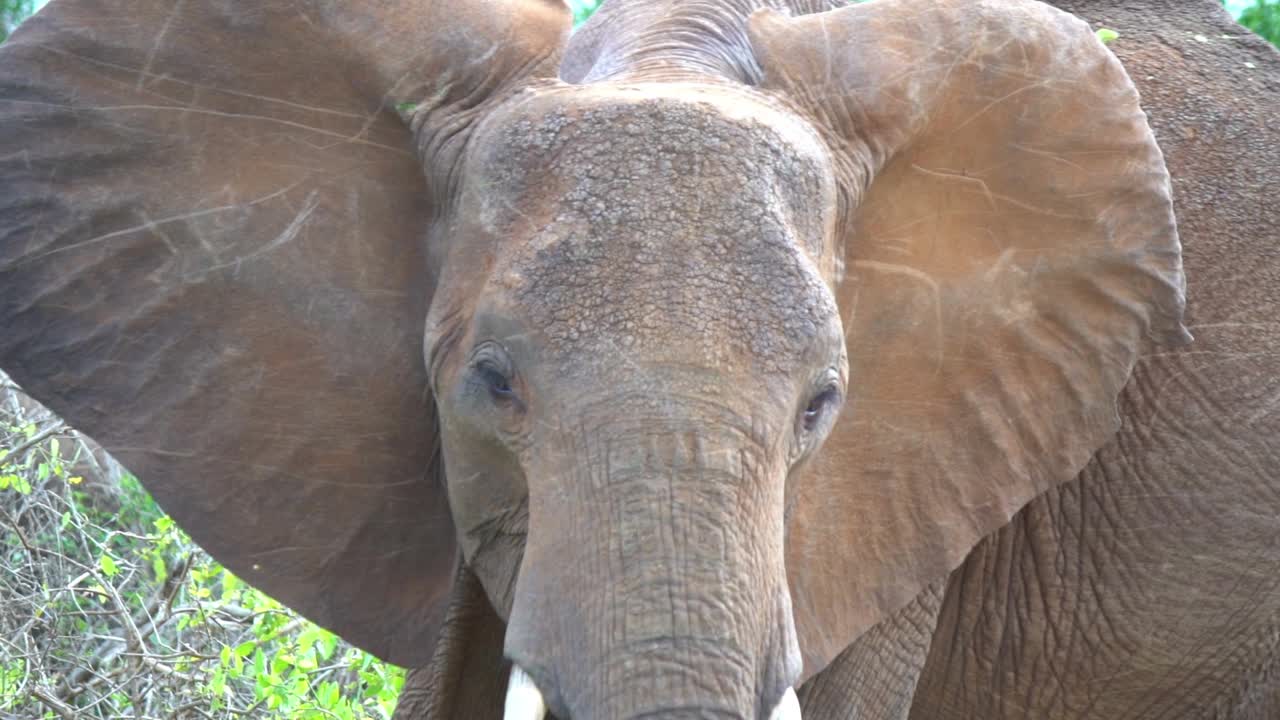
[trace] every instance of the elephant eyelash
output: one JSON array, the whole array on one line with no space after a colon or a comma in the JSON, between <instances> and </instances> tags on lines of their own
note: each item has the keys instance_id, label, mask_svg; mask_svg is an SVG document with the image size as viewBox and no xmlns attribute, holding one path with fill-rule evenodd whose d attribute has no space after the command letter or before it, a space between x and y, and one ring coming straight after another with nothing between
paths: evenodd
<instances>
[{"instance_id":1,"label":"elephant eyelash","mask_svg":"<svg viewBox=\"0 0 1280 720\"><path fill-rule=\"evenodd\" d=\"M510 360L504 348L492 342L486 342L474 350L471 366L470 382L483 390L493 402L500 404L514 404L521 409L520 400L515 390L515 382Z\"/></svg>"},{"instance_id":2,"label":"elephant eyelash","mask_svg":"<svg viewBox=\"0 0 1280 720\"><path fill-rule=\"evenodd\" d=\"M840 389L834 385L829 385L812 397L802 413L801 420L801 425L806 432L812 432L817 429L833 407L837 404L840 397Z\"/></svg>"}]
</instances>

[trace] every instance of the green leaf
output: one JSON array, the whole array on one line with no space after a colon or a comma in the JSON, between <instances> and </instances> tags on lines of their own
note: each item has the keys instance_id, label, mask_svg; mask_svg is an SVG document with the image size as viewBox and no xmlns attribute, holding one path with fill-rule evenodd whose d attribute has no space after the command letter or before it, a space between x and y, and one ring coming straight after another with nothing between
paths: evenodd
<instances>
[{"instance_id":1,"label":"green leaf","mask_svg":"<svg viewBox=\"0 0 1280 720\"><path fill-rule=\"evenodd\" d=\"M119 571L117 564L109 554L103 553L99 559L99 566L106 577L114 577Z\"/></svg>"},{"instance_id":2,"label":"green leaf","mask_svg":"<svg viewBox=\"0 0 1280 720\"><path fill-rule=\"evenodd\" d=\"M1103 44L1108 44L1120 36L1117 31L1107 28L1100 28L1094 33Z\"/></svg>"},{"instance_id":3,"label":"green leaf","mask_svg":"<svg viewBox=\"0 0 1280 720\"><path fill-rule=\"evenodd\" d=\"M220 699L225 689L225 675L223 670L220 668L214 672L210 681L209 688L215 699Z\"/></svg>"},{"instance_id":4,"label":"green leaf","mask_svg":"<svg viewBox=\"0 0 1280 720\"><path fill-rule=\"evenodd\" d=\"M340 697L340 693L337 684L331 681L323 681L317 692L317 699L321 707L327 709L331 709L337 704Z\"/></svg>"},{"instance_id":5,"label":"green leaf","mask_svg":"<svg viewBox=\"0 0 1280 720\"><path fill-rule=\"evenodd\" d=\"M337 637L333 634L327 631L322 630L320 638L319 658L323 661L329 660L335 652L337 645Z\"/></svg>"}]
</instances>

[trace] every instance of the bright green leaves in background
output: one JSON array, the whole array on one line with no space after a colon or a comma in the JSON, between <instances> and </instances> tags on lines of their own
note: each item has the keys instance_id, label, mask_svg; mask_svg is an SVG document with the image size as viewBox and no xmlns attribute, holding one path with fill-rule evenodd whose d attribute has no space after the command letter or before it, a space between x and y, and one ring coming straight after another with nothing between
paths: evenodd
<instances>
[{"instance_id":1,"label":"bright green leaves in background","mask_svg":"<svg viewBox=\"0 0 1280 720\"><path fill-rule=\"evenodd\" d=\"M568 0L568 4L573 12L574 26L578 26L593 14L605 0Z\"/></svg>"},{"instance_id":2,"label":"bright green leaves in background","mask_svg":"<svg viewBox=\"0 0 1280 720\"><path fill-rule=\"evenodd\" d=\"M9 33L24 19L35 11L39 6L43 5L45 1L29 0L0 0L0 41L6 39Z\"/></svg>"},{"instance_id":3,"label":"bright green leaves in background","mask_svg":"<svg viewBox=\"0 0 1280 720\"><path fill-rule=\"evenodd\" d=\"M108 462L95 459L82 439L57 419L31 403L0 372L0 718L82 719L199 717L226 720L249 717L276 720L389 720L402 686L405 672L354 648L253 589L208 557L162 512L137 481Z\"/></svg>"},{"instance_id":4,"label":"bright green leaves in background","mask_svg":"<svg viewBox=\"0 0 1280 720\"><path fill-rule=\"evenodd\" d=\"M1254 4L1244 8L1238 17L1238 21L1275 45L1280 46L1280 0L1254 0Z\"/></svg>"}]
</instances>

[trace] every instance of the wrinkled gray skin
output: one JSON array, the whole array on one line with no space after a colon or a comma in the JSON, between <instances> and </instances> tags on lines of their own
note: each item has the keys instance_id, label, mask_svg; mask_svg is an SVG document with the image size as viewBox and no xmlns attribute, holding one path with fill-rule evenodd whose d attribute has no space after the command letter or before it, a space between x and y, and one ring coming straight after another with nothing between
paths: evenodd
<instances>
[{"instance_id":1,"label":"wrinkled gray skin","mask_svg":"<svg viewBox=\"0 0 1280 720\"><path fill-rule=\"evenodd\" d=\"M1121 398L1124 430L1096 456L1077 480L1034 501L1008 526L979 546L950 581L910 715L913 720L1060 718L1220 718L1264 720L1280 717L1280 445L1280 324L1279 209L1274 201L1280 175L1280 52L1233 22L1215 2L1063 0L1054 4L1122 34L1112 46L1137 84L1173 179L1188 285L1187 325L1197 341L1179 353L1147 352Z\"/></svg>"},{"instance_id":2,"label":"wrinkled gray skin","mask_svg":"<svg viewBox=\"0 0 1280 720\"><path fill-rule=\"evenodd\" d=\"M1138 86L1172 173L1188 278L1188 325L1198 341L1181 351L1148 350L1122 397L1123 429L1077 479L1040 497L973 552L965 565L865 634L800 690L805 718L874 720L1217 718L1264 720L1280 717L1280 455L1272 439L1280 435L1279 331L1280 277L1274 269L1280 213L1274 201L1280 157L1280 57L1268 44L1242 30L1213 2L1063 0L1056 5L1122 34L1113 46ZM433 716L443 710L457 717L496 717L503 684L501 625L473 581L454 608L457 634L446 637L436 665L412 673L397 717ZM561 68L567 80L585 76L600 24L587 26Z\"/></svg>"},{"instance_id":3,"label":"wrinkled gray skin","mask_svg":"<svg viewBox=\"0 0 1280 720\"><path fill-rule=\"evenodd\" d=\"M1019 720L1034 718L1220 718L1266 720L1280 717L1280 457L1277 449L1280 345L1280 282L1274 250L1280 242L1280 211L1270 200L1280 180L1280 53L1233 22L1216 3L1062 0L1053 4L1122 35L1112 44L1140 91L1172 175L1188 284L1188 326L1197 341L1183 352L1148 351L1122 397L1123 429L1075 481L1043 495L972 552L964 566L854 644L840 660L801 690L806 717Z\"/></svg>"},{"instance_id":4,"label":"wrinkled gray skin","mask_svg":"<svg viewBox=\"0 0 1280 720\"><path fill-rule=\"evenodd\" d=\"M511 593L489 588L496 607L511 609L505 652L538 680L553 707L595 708L603 717L641 717L655 711L662 683L681 684L688 704L736 715L746 706L763 716L799 675L800 663L782 565L783 484L775 482L814 447L826 425L798 432L794 419L810 398L841 382L845 370L843 335L834 302L804 245L819 246L827 216L807 213L808 197L833 192L815 139L798 124L740 114L727 103L712 110L656 87L638 104L625 92L568 88L519 103L478 137L473 184L464 185L460 202L469 237L528 238L496 259L483 292L458 297L476 308L437 304L428 320L427 352L441 410L446 469L455 517L481 519L458 527L463 549L480 578L502 577L490 564L510 561L491 515L479 513L521 477L528 484L528 533L518 585ZM509 379L514 399L495 402L486 384L489 361ZM649 680L620 687L612 678L636 674L635 663L661 663ZM710 366L730 374L741 391L726 397ZM616 634L595 632L617 614L619 601L628 607ZM522 201L550 187L561 190L540 206ZM702 151L708 141L738 150L716 158ZM568 609L560 598L565 587L577 587L578 602ZM685 572L667 573L673 552ZM459 284L475 282L459 269Z\"/></svg>"},{"instance_id":5,"label":"wrinkled gray skin","mask_svg":"<svg viewBox=\"0 0 1280 720\"><path fill-rule=\"evenodd\" d=\"M807 718L1275 717L1277 502L1274 226L1276 54L1239 34L1209 0L1072 7L1114 29L1169 156L1185 241L1193 345L1181 347L1182 276L1164 168L1123 72L1083 24L1034 4L913 1L910 14L872 3L816 20L760 15L749 41L746 18L757 2L612 1L567 49L559 82L552 79L567 15L553 2L438 5L148 3L137 24L100 36L94 9L123 3L67 0L5 46L1 75L0 360L28 388L119 454L198 540L238 573L360 644L414 665L399 717L497 718L511 659L524 666L559 718L762 718L798 682ZM1146 336L1150 342L1122 398L1119 436L1112 402ZM1108 441L1079 479L1022 508L1031 497L1072 477ZM316 67L340 67L349 82L315 83ZM1005 524L948 580L978 539Z\"/></svg>"}]
</instances>

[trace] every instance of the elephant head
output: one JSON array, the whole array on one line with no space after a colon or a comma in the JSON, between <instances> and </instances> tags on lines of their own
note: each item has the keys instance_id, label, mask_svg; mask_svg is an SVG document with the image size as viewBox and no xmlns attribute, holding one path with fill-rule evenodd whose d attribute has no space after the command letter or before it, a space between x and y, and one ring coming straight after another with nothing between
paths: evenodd
<instances>
[{"instance_id":1,"label":"elephant head","mask_svg":"<svg viewBox=\"0 0 1280 720\"><path fill-rule=\"evenodd\" d=\"M511 692L564 718L795 717L794 686L947 570L1037 493L1073 476L1116 428L1115 400L1144 342L1184 342L1181 261L1164 164L1124 70L1082 21L1031 0L877 0L809 15L812 8L615 0L570 42L568 12L553 0L486 0L464 3L284 1L55 0L0 49L0 367L128 465L195 539L235 572L359 645L402 665L422 665L433 651L458 567L475 575L506 626L505 653L516 665Z\"/></svg>"}]
</instances>

